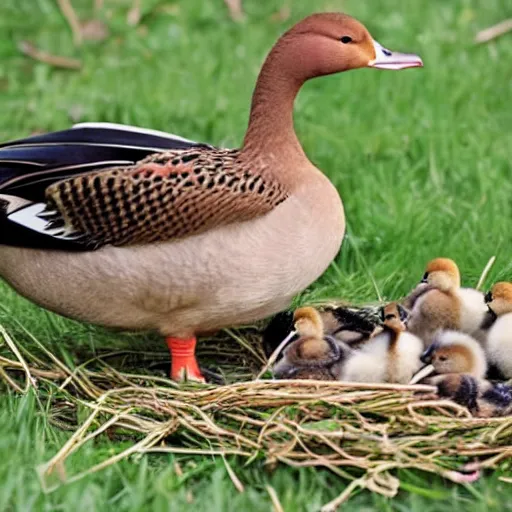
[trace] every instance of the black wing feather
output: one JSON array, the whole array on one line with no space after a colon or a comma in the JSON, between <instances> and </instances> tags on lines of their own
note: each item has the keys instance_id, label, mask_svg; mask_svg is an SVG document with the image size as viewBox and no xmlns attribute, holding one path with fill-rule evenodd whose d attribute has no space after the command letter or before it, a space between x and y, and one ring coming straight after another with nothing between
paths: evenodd
<instances>
[{"instance_id":1,"label":"black wing feather","mask_svg":"<svg viewBox=\"0 0 512 512\"><path fill-rule=\"evenodd\" d=\"M19 197L34 203L45 203L45 191L48 186L57 181L94 170L115 166L131 165L151 154L171 150L209 146L159 132L120 125L86 125L66 130L39 135L0 144L0 200L2 194ZM39 233L12 221L5 207L0 209L0 244L55 249L89 249L75 240L57 239L49 234Z\"/></svg>"}]
</instances>

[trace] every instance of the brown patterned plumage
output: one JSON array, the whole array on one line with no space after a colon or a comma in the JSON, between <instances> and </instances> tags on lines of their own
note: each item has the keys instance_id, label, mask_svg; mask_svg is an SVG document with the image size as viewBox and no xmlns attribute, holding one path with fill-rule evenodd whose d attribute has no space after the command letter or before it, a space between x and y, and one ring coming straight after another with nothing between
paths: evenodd
<instances>
[{"instance_id":1,"label":"brown patterned plumage","mask_svg":"<svg viewBox=\"0 0 512 512\"><path fill-rule=\"evenodd\" d=\"M241 160L239 151L210 148L201 150L195 149L171 151L150 156L133 166L115 167L57 182L47 189L46 194L50 208L58 211L63 216L65 227L83 235L94 245L110 244L123 245L164 241L205 231L212 227L236 221L241 222L269 212L287 198L287 193L282 185L275 179L264 178L260 170L255 172ZM62 221L58 218L54 224Z\"/></svg>"}]
</instances>

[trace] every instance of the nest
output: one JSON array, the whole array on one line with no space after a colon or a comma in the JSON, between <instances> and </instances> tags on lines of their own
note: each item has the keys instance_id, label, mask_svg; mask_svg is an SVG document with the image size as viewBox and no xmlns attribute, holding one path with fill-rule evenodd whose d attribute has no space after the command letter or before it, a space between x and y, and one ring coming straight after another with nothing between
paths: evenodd
<instances>
[{"instance_id":1,"label":"nest","mask_svg":"<svg viewBox=\"0 0 512 512\"><path fill-rule=\"evenodd\" d=\"M123 351L103 353L74 368L59 359L25 330L12 335L0 325L0 334L4 341L0 358L0 379L19 394L32 390L50 402L49 421L61 428L74 431L71 437L53 458L38 469L43 488L48 491L102 469L134 454L165 453L200 455L236 456L250 461L259 460L271 466L279 463L297 467L308 466L326 468L348 482L344 493L323 508L330 511L350 497L354 490L361 488L393 497L399 489L398 468L410 468L436 474L455 482L469 481L476 478L482 468L492 468L512 455L512 417L473 418L468 410L448 400L439 400L431 386L369 385L303 380L253 380L265 363L258 330L230 331L198 347L200 360L224 361L221 370L227 381L225 385L176 385L152 367L166 360L169 355ZM85 444L103 435L132 441L129 449L121 442L119 452L83 472L70 475L65 469L67 459L77 455ZM147 374L134 373L141 368L149 370Z\"/></svg>"}]
</instances>

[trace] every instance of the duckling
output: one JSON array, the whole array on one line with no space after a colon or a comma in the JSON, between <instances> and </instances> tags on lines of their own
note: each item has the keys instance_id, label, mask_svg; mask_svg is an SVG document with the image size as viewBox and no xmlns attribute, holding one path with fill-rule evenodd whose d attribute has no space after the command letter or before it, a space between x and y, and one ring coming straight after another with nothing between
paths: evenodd
<instances>
[{"instance_id":1,"label":"duckling","mask_svg":"<svg viewBox=\"0 0 512 512\"><path fill-rule=\"evenodd\" d=\"M460 272L455 262L447 258L436 258L427 264L426 271L420 284L405 300L404 304L411 306L411 311L407 326L408 330L422 339L427 347L431 344L436 333L439 329L448 330L459 330L471 335L477 332L484 318L486 309L483 294L474 289L460 288Z\"/></svg>"},{"instance_id":2,"label":"duckling","mask_svg":"<svg viewBox=\"0 0 512 512\"><path fill-rule=\"evenodd\" d=\"M478 342L470 336L462 332L451 330L437 332L432 344L422 353L420 358L422 363L431 366L431 373L441 374L458 373L468 374L480 379L484 379L487 371L487 363L484 351Z\"/></svg>"},{"instance_id":3,"label":"duckling","mask_svg":"<svg viewBox=\"0 0 512 512\"><path fill-rule=\"evenodd\" d=\"M483 417L505 415L512 411L512 388L503 384L496 385L485 379L487 367L484 351L478 342L470 336L463 333L452 331L443 331L438 334L434 342L421 356L421 361L427 365L415 375L411 382L422 382L436 386L440 396L447 397L468 408L473 415Z\"/></svg>"},{"instance_id":4,"label":"duckling","mask_svg":"<svg viewBox=\"0 0 512 512\"><path fill-rule=\"evenodd\" d=\"M380 308L372 306L362 307L355 307L342 304L319 305L316 309L322 320L324 333L336 339L353 347L365 342L380 329ZM283 340L290 334L294 327L294 313L290 311L284 311L273 317L263 332L262 341L265 354L269 357Z\"/></svg>"},{"instance_id":5,"label":"duckling","mask_svg":"<svg viewBox=\"0 0 512 512\"><path fill-rule=\"evenodd\" d=\"M466 407L474 416L481 417L488 417L505 416L512 413L512 387L502 383L494 384L489 381L484 379L480 379L468 374L449 373L437 375L425 381L437 387L437 392L439 396L449 398L457 403Z\"/></svg>"},{"instance_id":6,"label":"duckling","mask_svg":"<svg viewBox=\"0 0 512 512\"><path fill-rule=\"evenodd\" d=\"M423 350L423 342L415 335L405 331L403 320L406 314L402 306L394 302L382 308L383 329L381 333L373 337L358 350L352 352L342 366L339 380L357 382L368 382L379 383L384 382L405 384L409 382L412 376L421 366L420 356Z\"/></svg>"},{"instance_id":7,"label":"duckling","mask_svg":"<svg viewBox=\"0 0 512 512\"><path fill-rule=\"evenodd\" d=\"M274 367L274 376L279 379L288 378L301 379L337 380L339 374L339 365L344 356L351 351L349 347L329 336L324 336L324 327L321 315L317 309L310 307L304 307L296 310L294 314L294 327L299 338L289 343L283 352L283 356Z\"/></svg>"},{"instance_id":8,"label":"duckling","mask_svg":"<svg viewBox=\"0 0 512 512\"><path fill-rule=\"evenodd\" d=\"M488 309L488 314L482 325L483 329L487 328L486 352L491 365L496 368L501 376L506 379L512 379L512 283L508 282L499 282L493 286L491 291L486 294L485 299Z\"/></svg>"}]
</instances>

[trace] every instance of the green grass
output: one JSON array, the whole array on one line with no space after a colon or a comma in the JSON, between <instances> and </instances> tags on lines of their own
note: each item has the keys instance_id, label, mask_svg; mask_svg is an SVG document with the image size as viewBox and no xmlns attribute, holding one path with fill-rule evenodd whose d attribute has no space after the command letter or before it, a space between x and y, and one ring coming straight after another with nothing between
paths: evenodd
<instances>
[{"instance_id":1,"label":"green grass","mask_svg":"<svg viewBox=\"0 0 512 512\"><path fill-rule=\"evenodd\" d=\"M142 26L134 30L124 24L129 1L105 0L104 15L112 30L108 40L74 49L68 28L52 0L3 0L0 11L0 140L66 127L74 120L123 122L165 130L218 145L238 146L245 130L252 87L263 58L279 34L293 22L315 10L343 10L363 20L377 40L391 49L417 52L423 57L426 68L398 73L364 70L316 80L305 86L296 103L296 127L308 155L336 184L344 200L349 229L342 251L327 273L300 297L300 301L337 296L361 302L381 296L395 299L415 285L427 260L441 254L458 260L465 284L474 284L491 255L498 258L486 282L512 278L510 222L512 211L510 169L512 146L511 73L512 47L510 34L486 45L476 46L472 41L476 31L512 15L509 1L435 0L426 1L294 0L291 19L281 23L270 18L285 0L244 0L248 18L243 24L232 24L221 0L145 1ZM229 461L247 490L239 495L230 480L222 460L203 458L179 458L184 476L177 476L171 456L135 458L44 496L34 469L53 455L69 435L48 424L44 406L31 395L22 397L2 392L0 412L1 510L269 510L271 505L265 485L272 484L286 510L315 510L341 492L346 484L327 472L279 467L273 473L256 463L245 468L234 459ZM406 488L392 501L362 491L346 508L369 510L512 510L512 487L498 480L499 472L466 489L413 473L402 474ZM155 335L117 335L69 321L43 311L20 298L5 285L0 285L0 323L19 335L14 318L62 357L76 357L104 346L159 346ZM27 59L18 52L17 43L24 38L51 52L76 57L84 61L81 72L60 71ZM106 438L81 453L80 467L91 466L116 447ZM73 1L83 18L91 15L92 1Z\"/></svg>"}]
</instances>

